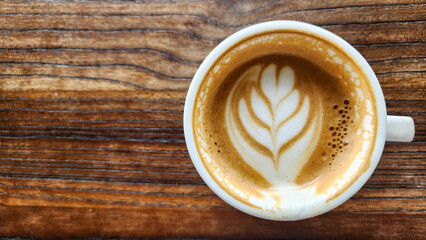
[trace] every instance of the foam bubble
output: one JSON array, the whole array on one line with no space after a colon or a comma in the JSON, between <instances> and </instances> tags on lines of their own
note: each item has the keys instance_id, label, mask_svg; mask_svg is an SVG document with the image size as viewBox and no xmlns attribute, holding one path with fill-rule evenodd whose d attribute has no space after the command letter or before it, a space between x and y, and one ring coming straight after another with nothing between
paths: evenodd
<instances>
[{"instance_id":1,"label":"foam bubble","mask_svg":"<svg viewBox=\"0 0 426 240\"><path fill-rule=\"evenodd\" d=\"M364 139L368 139L370 135L369 132L364 132L363 137Z\"/></svg>"},{"instance_id":2,"label":"foam bubble","mask_svg":"<svg viewBox=\"0 0 426 240\"><path fill-rule=\"evenodd\" d=\"M334 62L336 62L338 64L342 64L343 62L343 60L339 57L335 56L337 57L333 57Z\"/></svg>"},{"instance_id":3,"label":"foam bubble","mask_svg":"<svg viewBox=\"0 0 426 240\"><path fill-rule=\"evenodd\" d=\"M359 86L360 85L360 81L358 80L356 80L355 83L356 86Z\"/></svg>"},{"instance_id":4,"label":"foam bubble","mask_svg":"<svg viewBox=\"0 0 426 240\"><path fill-rule=\"evenodd\" d=\"M346 71L351 72L352 71L352 67L348 64L345 64L344 66Z\"/></svg>"},{"instance_id":5,"label":"foam bubble","mask_svg":"<svg viewBox=\"0 0 426 240\"><path fill-rule=\"evenodd\" d=\"M356 90L358 97L362 100L360 101L364 101L364 97L365 99L363 91L361 88L357 88L354 90Z\"/></svg>"},{"instance_id":6,"label":"foam bubble","mask_svg":"<svg viewBox=\"0 0 426 240\"><path fill-rule=\"evenodd\" d=\"M364 118L363 124L363 128L366 130L371 131L373 130L373 120L372 116L368 115L367 114Z\"/></svg>"}]
</instances>

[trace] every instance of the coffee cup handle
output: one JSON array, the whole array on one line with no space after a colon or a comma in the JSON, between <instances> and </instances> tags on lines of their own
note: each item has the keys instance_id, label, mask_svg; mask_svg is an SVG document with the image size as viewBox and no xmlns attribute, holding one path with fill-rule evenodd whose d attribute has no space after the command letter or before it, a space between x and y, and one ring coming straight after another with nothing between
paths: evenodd
<instances>
[{"instance_id":1,"label":"coffee cup handle","mask_svg":"<svg viewBox=\"0 0 426 240\"><path fill-rule=\"evenodd\" d=\"M415 133L415 128L413 119L411 117L403 116L394 116L388 115L387 118L386 140L386 141L399 142L410 142L413 140Z\"/></svg>"}]
</instances>

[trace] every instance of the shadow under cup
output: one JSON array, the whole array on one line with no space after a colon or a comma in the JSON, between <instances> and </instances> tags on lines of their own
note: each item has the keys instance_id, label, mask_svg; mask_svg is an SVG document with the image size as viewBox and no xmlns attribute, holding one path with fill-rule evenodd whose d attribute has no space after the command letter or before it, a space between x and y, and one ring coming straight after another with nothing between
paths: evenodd
<instances>
[{"instance_id":1,"label":"shadow under cup","mask_svg":"<svg viewBox=\"0 0 426 240\"><path fill-rule=\"evenodd\" d=\"M195 76L187 96L184 119L185 136L191 157L198 172L213 191L231 205L249 214L263 218L279 220L295 220L311 217L335 208L353 195L366 181L377 165L385 140L378 137L385 126L379 127L387 113L379 114L378 110L385 111L382 94L379 86L380 102L376 100L378 82L370 67L358 52L340 38L329 32L311 25L294 22L285 22L289 26L278 28L270 22L268 26L252 26L233 35L220 44L205 60Z\"/></svg>"}]
</instances>

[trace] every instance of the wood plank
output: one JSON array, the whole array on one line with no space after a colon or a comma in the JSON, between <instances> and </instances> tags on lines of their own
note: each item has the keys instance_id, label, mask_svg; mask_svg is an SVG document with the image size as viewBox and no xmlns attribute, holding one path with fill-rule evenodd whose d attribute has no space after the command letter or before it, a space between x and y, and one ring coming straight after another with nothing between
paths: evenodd
<instances>
[{"instance_id":1,"label":"wood plank","mask_svg":"<svg viewBox=\"0 0 426 240\"><path fill-rule=\"evenodd\" d=\"M349 6L354 13L354 15L347 15L348 7L342 7L322 9L299 9L285 11L281 8L273 8L268 11L262 10L256 14L256 20L253 16L243 12L239 12L235 9L238 18L227 19L226 15L222 16L226 19L216 19L188 12L187 14L171 14L173 13L150 15L141 14L133 15L99 15L97 14L89 16L85 15L39 15L35 20L33 15L6 15L0 22L13 24L4 24L1 29L20 30L83 30L97 31L155 29L169 29L172 22L176 24L173 29L176 30L208 39L222 39L234 32L241 29L246 26L263 21L285 19L302 21L322 26L384 22L406 22L415 21L423 18L426 10L421 4L397 4L399 5L375 6ZM381 14L384 12L397 12L401 14ZM228 4L221 4L222 8Z\"/></svg>"},{"instance_id":2,"label":"wood plank","mask_svg":"<svg viewBox=\"0 0 426 240\"><path fill-rule=\"evenodd\" d=\"M7 207L1 206L0 214L7 217L0 220L4 233L10 236L24 236L33 235L39 238L55 239L60 237L71 238L85 238L101 236L111 236L125 238L134 238L142 236L149 237L172 237L170 236L203 238L207 237L270 238L276 236L283 238L319 238L324 237L347 238L398 238L404 234L416 238L422 238L424 234L425 219L422 213L402 213L398 214L380 213L375 214L361 213L329 213L319 217L295 222L277 222L264 220L252 217L233 209L219 209L213 210L193 209L178 209L147 207L138 210L134 209L83 207L76 208L68 207L55 207L23 206ZM73 219L80 219L79 224L73 224ZM41 224L45 222L51 222L47 225ZM407 216L411 220L406 222ZM306 229L311 229L307 233Z\"/></svg>"},{"instance_id":3,"label":"wood plank","mask_svg":"<svg viewBox=\"0 0 426 240\"><path fill-rule=\"evenodd\" d=\"M425 27L426 4L421 0L301 1L206 1L34 1L30 2L17 0L0 2L0 238L40 238L44 239L81 238L210 238L354 239L423 239L426 225L426 174L426 114L424 106L426 102ZM413 116L416 126L416 135L412 143L387 143L377 168L363 188L344 204L322 216L295 222L274 222L249 216L231 207L215 195L198 175L188 154L183 135L183 111L187 89L199 65L217 44L232 33L255 23L280 19L297 20L319 25L337 34L350 43L363 55L375 71L384 93L388 114Z\"/></svg>"}]
</instances>

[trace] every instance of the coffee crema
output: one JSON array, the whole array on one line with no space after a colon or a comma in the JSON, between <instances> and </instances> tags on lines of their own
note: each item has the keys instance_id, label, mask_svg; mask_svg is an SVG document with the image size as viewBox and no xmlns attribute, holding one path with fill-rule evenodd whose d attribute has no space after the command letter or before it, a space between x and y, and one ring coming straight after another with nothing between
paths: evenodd
<instances>
[{"instance_id":1,"label":"coffee crema","mask_svg":"<svg viewBox=\"0 0 426 240\"><path fill-rule=\"evenodd\" d=\"M307 202L310 198L320 196L326 201L336 198L368 169L376 135L377 120L374 97L366 76L358 65L338 47L321 37L301 31L291 30L275 30L261 33L242 40L231 47L221 55L206 73L200 86L195 100L193 120L194 137L198 152L205 167L216 183L229 194L245 204L273 212L278 211L283 205L299 202Z\"/></svg>"}]
</instances>

